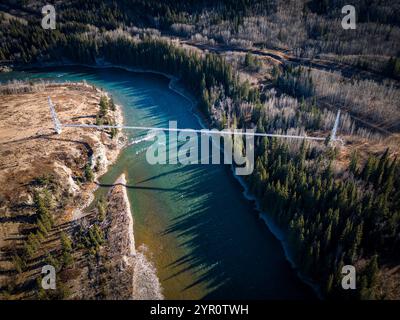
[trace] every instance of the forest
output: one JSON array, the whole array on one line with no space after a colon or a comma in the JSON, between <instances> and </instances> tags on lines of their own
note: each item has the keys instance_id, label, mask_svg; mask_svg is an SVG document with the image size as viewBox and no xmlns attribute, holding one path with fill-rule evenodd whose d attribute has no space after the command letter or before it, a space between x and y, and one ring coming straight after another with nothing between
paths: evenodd
<instances>
[{"instance_id":1,"label":"forest","mask_svg":"<svg viewBox=\"0 0 400 320\"><path fill-rule=\"evenodd\" d=\"M398 109L399 93L396 87L382 83L359 79L344 83L339 82L335 72L328 74L297 68L275 69L271 88L261 89L239 80L238 73L219 54L190 52L156 36L138 35L130 32L133 25L191 37L201 34L203 39L240 46L256 45L289 49L299 57L326 57L380 73L393 79L400 76L400 40L399 6L386 2L372 1L376 10L366 10L371 1L356 0L360 8L360 27L350 36L332 27L338 20L337 1L288 1L284 7L281 1L200 1L136 1L134 10L126 1L113 1L106 6L103 1L86 2L78 11L78 1L67 1L61 5L60 29L48 33L32 22L38 18L28 16L27 23L14 19L2 21L0 59L23 63L43 61L69 61L92 64L101 59L114 63L153 69L178 76L199 101L199 107L213 128L256 128L258 132L300 134L316 131L327 133L333 125L335 112L321 106L322 102L344 105L355 114L371 120L391 121L391 129L398 130ZM254 172L246 181L264 209L287 235L290 243L291 253L304 275L319 285L324 296L328 298L357 299L386 299L381 286L380 269L383 265L397 265L400 257L400 162L388 149L382 154L371 154L365 162L356 151L352 153L350 162L344 169L338 170L336 164L340 151L334 146L309 143L258 138L256 142L256 164ZM341 290L341 265L354 264L361 272L358 291L345 291ZM358 124L345 112L340 125L340 133L375 139L380 138ZM256 68L250 57L246 57L246 67ZM375 56L385 57L382 61L376 61ZM145 17L138 14L148 12Z\"/></svg>"},{"instance_id":2,"label":"forest","mask_svg":"<svg viewBox=\"0 0 400 320\"><path fill-rule=\"evenodd\" d=\"M297 56L312 57L319 57L330 60L337 60L366 69L381 72L398 77L400 69L399 53L400 49L399 39L400 35L400 4L389 1L370 1L362 0L352 1L358 10L358 28L350 33L340 27L341 10L346 1L325 0L321 1L308 0L296 1L271 0L267 1L234 0L202 1L154 1L134 0L107 1L97 0L83 3L77 0L64 1L57 6L58 27L55 32L47 32L40 27L40 10L46 1L14 1L6 0L0 7L24 12L24 20L16 20L26 25L24 34L16 34L18 27L15 20L4 19L0 33L2 57L15 59L30 60L53 44L55 39L63 35L83 32L90 28L98 28L102 30L111 30L121 27L153 28L168 34L175 34L187 37L200 37L204 41L213 41L241 47L253 45L288 50ZM15 42L17 35L23 41Z\"/></svg>"},{"instance_id":3,"label":"forest","mask_svg":"<svg viewBox=\"0 0 400 320\"><path fill-rule=\"evenodd\" d=\"M262 201L263 207L288 234L295 259L304 273L322 286L325 295L333 297L380 299L377 278L380 262L395 261L400 257L392 254L400 252L399 232L400 214L400 163L390 157L389 149L379 157L372 156L364 163L360 163L357 153L353 154L348 168L338 176L332 167L338 150L305 143L284 142L264 138L257 141L256 165L254 173L247 179L252 191ZM278 95L273 90L262 96L258 90L239 83L235 71L218 56L211 53L203 57L193 53L189 53L166 42L150 38L139 41L122 32L108 33L101 37L72 37L61 49L66 57L76 62L93 63L100 57L115 63L154 69L179 76L187 86L199 99L199 107L215 127L256 127L259 132L293 132L302 133L312 130L330 130L334 120L334 113L317 108L310 99L297 100L285 94ZM360 265L363 271L360 289L355 297L340 288L340 266L347 264ZM342 132L354 132L355 125L350 118L344 118L341 125Z\"/></svg>"}]
</instances>

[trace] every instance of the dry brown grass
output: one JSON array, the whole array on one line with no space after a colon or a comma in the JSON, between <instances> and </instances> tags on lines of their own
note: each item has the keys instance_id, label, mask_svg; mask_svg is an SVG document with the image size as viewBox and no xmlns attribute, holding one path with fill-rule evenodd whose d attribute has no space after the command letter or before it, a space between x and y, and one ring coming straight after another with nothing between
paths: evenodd
<instances>
[{"instance_id":1,"label":"dry brown grass","mask_svg":"<svg viewBox=\"0 0 400 320\"><path fill-rule=\"evenodd\" d=\"M359 159L359 164L364 164L367 160L369 156L376 156L378 157L384 153L387 148L389 148L391 158L400 158L400 134L394 134L380 140L368 139L360 137L355 135L349 136L345 136L341 137L345 141L345 145L340 147L338 156L336 160L336 165L342 169L348 167L353 152L356 151L358 155Z\"/></svg>"},{"instance_id":2,"label":"dry brown grass","mask_svg":"<svg viewBox=\"0 0 400 320\"><path fill-rule=\"evenodd\" d=\"M85 84L48 84L36 92L0 95L0 270L6 271L0 274L0 288L11 281L21 284L41 273L32 266L21 275L16 275L10 256L15 248L20 247L27 237L23 235L31 227L23 218L33 214L31 182L35 178L45 175L51 175L55 178L58 188L58 197L63 203L58 203L52 214L55 221L55 226L40 249L39 256L45 256L49 252L59 247L59 232L69 228L74 219L78 219L77 209L90 202L92 192L95 187L95 183L76 184L72 178L82 176L91 152L97 156L103 154L108 162L113 161L118 153L118 140L113 140L104 132L92 129L65 128L60 136L55 134L47 100L48 95L56 106L58 115L62 123L95 123L95 118L99 108L100 97L106 93ZM109 113L111 117L120 119L118 111ZM15 298L29 297L29 295L16 295Z\"/></svg>"}]
</instances>

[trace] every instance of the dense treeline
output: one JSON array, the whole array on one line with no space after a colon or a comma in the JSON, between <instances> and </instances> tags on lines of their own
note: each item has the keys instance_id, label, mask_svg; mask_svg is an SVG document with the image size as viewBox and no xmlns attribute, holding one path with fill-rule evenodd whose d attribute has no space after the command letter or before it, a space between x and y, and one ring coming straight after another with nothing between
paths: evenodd
<instances>
[{"instance_id":1,"label":"dense treeline","mask_svg":"<svg viewBox=\"0 0 400 320\"><path fill-rule=\"evenodd\" d=\"M399 17L400 13L400 4L392 1L382 1L360 0L354 0L350 3L358 10L357 15L358 22L377 22L387 24L395 24L400 25ZM320 15L328 15L332 16L344 6L349 4L349 2L345 0L312 0L307 3L307 8L314 12L318 13Z\"/></svg>"},{"instance_id":2,"label":"dense treeline","mask_svg":"<svg viewBox=\"0 0 400 320\"><path fill-rule=\"evenodd\" d=\"M25 25L25 23L15 19L11 19L6 23L1 23L0 40L1 38L0 51L0 60L9 60L26 63L34 61L42 54L46 53L48 49L53 47L64 38L62 33L58 30L46 33L40 26L36 20L28 21Z\"/></svg>"},{"instance_id":3,"label":"dense treeline","mask_svg":"<svg viewBox=\"0 0 400 320\"><path fill-rule=\"evenodd\" d=\"M400 258L396 253L400 252L399 230L400 220L400 163L395 159L391 159L388 151L379 157L371 156L365 164L360 163L355 153L348 168L338 176L333 168L337 151L333 148L302 144L297 149L287 143L279 143L274 140L263 139L258 141L255 172L248 179L251 189L262 202L263 207L288 234L294 258L305 274L320 283L328 296L347 296L357 298L383 298L377 289L379 265L386 261L395 261ZM334 116L324 114L307 100L298 103L295 99L270 93L262 97L244 84L239 86L236 74L220 57L209 54L202 58L194 53L189 53L166 42L150 39L135 42L127 36L113 36L95 40L91 37L75 38L75 42L64 49L66 54L79 61L93 62L96 57L104 57L108 61L158 70L180 76L191 90L201 98L202 109L217 125L224 121L224 126L250 127L256 125L259 132L286 131L301 127L305 130L323 130L332 125ZM345 293L340 287L341 267L347 264L357 265L360 272L359 290L355 294ZM291 94L297 96L309 89L295 87ZM216 109L220 111L220 117L212 118ZM292 111L285 115L285 105ZM348 130L352 130L352 124L348 123ZM327 117L331 118L329 122L325 122Z\"/></svg>"},{"instance_id":4,"label":"dense treeline","mask_svg":"<svg viewBox=\"0 0 400 320\"><path fill-rule=\"evenodd\" d=\"M215 12L214 21L233 20L237 23L241 22L241 17L256 13L267 13L276 10L276 0L271 0L267 1L259 0L168 0L161 1L155 0L94 0L90 1L72 0L58 2L56 7L58 18L61 23L66 23L71 22L89 24L110 30L118 27L123 24L128 25L134 25L144 27L155 27L163 29L167 29L174 23L189 23L195 21L204 11ZM9 8L20 10L25 13L27 12L35 16L40 16L41 7L48 3L42 0L27 0L21 1L5 0L4 5Z\"/></svg>"},{"instance_id":5,"label":"dense treeline","mask_svg":"<svg viewBox=\"0 0 400 320\"><path fill-rule=\"evenodd\" d=\"M394 78L399 77L399 41L400 36L399 5L387 0L383 1L373 1L358 0L353 3L357 11L357 29L350 32L341 28L340 21L343 15L341 9L346 1L295 1L273 0L266 1L234 0L173 1L137 0L99 0L89 1L69 0L57 4L57 29L52 31L43 30L40 25L40 10L46 1L5 1L4 6L30 13L18 22L7 19L1 24L0 39L0 59L10 59L25 62L33 61L47 52L49 47L53 47L57 39L63 40L66 36L98 28L102 31L131 26L146 28L155 28L164 32L182 35L210 43L218 42L236 46L246 47L254 45L287 49L296 55L307 57L319 56L329 60L344 62L360 68L374 71Z\"/></svg>"},{"instance_id":6,"label":"dense treeline","mask_svg":"<svg viewBox=\"0 0 400 320\"><path fill-rule=\"evenodd\" d=\"M196 54L186 55L184 50L175 47L167 42L155 40L149 38L144 41L134 41L130 36L118 31L110 32L104 37L96 31L90 33L88 27L81 27L79 33L72 33L64 32L68 25L58 31L52 32L47 32L33 23L27 25L17 20L12 19L5 26L5 30L1 35L7 39L0 46L0 57L26 63L52 59L67 58L75 62L88 63L94 63L97 57L103 57L112 62L125 64L147 68L155 68L160 71L180 76L192 92L200 98L207 97L207 91L214 86L222 85L227 94L240 98L249 98L242 95L249 93L240 90L236 76L231 67L223 62L221 57L214 55L207 55L205 59ZM203 99L203 110L207 113L209 108L207 99Z\"/></svg>"},{"instance_id":7,"label":"dense treeline","mask_svg":"<svg viewBox=\"0 0 400 320\"><path fill-rule=\"evenodd\" d=\"M192 32L203 32L224 41L224 37L230 38L234 35L249 41L254 41L268 35L264 40L275 39L272 44L282 46L293 42L302 54L310 49L341 54L365 54L368 46L344 34L344 45L328 30L333 21L320 19L324 14L324 7L313 7L315 0L306 9L302 2L288 4L286 10L278 11L273 18L268 20L264 17L244 17L241 22L234 10L246 14L259 10L257 6L250 10L250 1L206 1L193 3L180 1L134 1L136 11L124 1L116 1L107 6L101 1L85 2L83 15L78 0L66 3L59 19L64 22L57 31L45 32L34 19L28 25L12 19L2 24L1 37L0 59L11 59L26 62L48 59L67 58L75 62L94 63L100 58L116 63L157 70L178 76L199 99L199 106L214 127L256 127L258 132L283 132L304 134L308 130L326 132L333 124L334 114L317 106L314 96L323 96L327 89L321 89L323 84L332 88L337 81L324 80L306 71L293 69L277 75L273 85L280 89L260 92L247 83L239 84L237 73L218 55L190 53L167 42L148 37L140 39L120 30L105 32L124 24L129 24L134 17L142 12L149 13L135 22L139 25L165 28L174 23L189 24L196 21L197 25ZM379 289L379 270L381 266L390 263L398 264L400 248L400 163L387 152L362 162L357 154L353 154L349 167L337 172L334 168L337 152L335 148L264 139L258 139L257 144L256 165L253 175L247 179L251 189L261 201L263 207L288 235L293 256L303 272L321 285L324 293L330 297L367 298L384 298ZM373 27L375 36L388 34L386 43L391 44L386 49L374 41L373 54L397 55L398 44L393 42L399 30L393 26L361 25L358 35L370 32ZM354 264L359 272L358 290L350 294L340 289L341 265ZM349 118L344 118L340 129L349 134L354 132L354 125ZM398 68L398 58L392 57L386 71L395 76ZM308 14L307 10L314 11L306 22L288 13L293 12ZM351 86L368 91L368 83L354 81ZM217 14L209 16L201 10L212 5ZM251 56L246 56L245 65L250 68L256 67ZM373 17L361 17L370 21L379 21L382 11ZM329 92L325 98L336 99L340 96ZM349 92L346 85L340 84L341 93ZM289 35L281 26L296 29ZM96 235L82 235L82 239L86 237L96 239ZM332 1L324 1L329 9ZM84 23L92 23L102 31ZM372 97L371 101L386 101ZM385 22L393 23L389 16ZM100 114L97 121L103 121ZM354 103L348 99L344 103ZM87 247L92 248L89 240Z\"/></svg>"},{"instance_id":8,"label":"dense treeline","mask_svg":"<svg viewBox=\"0 0 400 320\"><path fill-rule=\"evenodd\" d=\"M187 53L184 49L179 48L168 42L150 38L146 38L142 41L137 41L125 33L115 32L96 39L89 36L73 36L61 50L64 56L76 62L94 63L99 57L111 62L148 69L153 69L180 77L190 91L200 99L200 107L205 114L209 114L211 106L210 98L212 87L222 87L222 95L232 97L236 100L254 101L258 98L254 95L255 89L250 89L246 86L239 85L238 76L228 64L220 56L213 54L207 54L204 58L196 53Z\"/></svg>"},{"instance_id":9,"label":"dense treeline","mask_svg":"<svg viewBox=\"0 0 400 320\"><path fill-rule=\"evenodd\" d=\"M275 221L288 233L295 261L299 263L303 272L324 285L324 292L331 296L352 296L365 299L379 299L385 297L378 294L376 278L378 274L378 267L371 273L368 266L387 259L392 261L400 258L399 224L400 220L400 178L400 163L394 159L390 160L387 151L380 157L370 157L364 166L360 166L355 153L343 179L335 177L332 166L335 156L334 150L328 149L327 153L316 156L312 148L302 144L298 154L291 156L287 146L276 141L265 139L259 143L255 174L248 179L252 190L261 200L263 209L272 215ZM341 269L343 265L355 265L359 267L362 259L370 260L359 276L358 289L356 293L345 293L341 287Z\"/></svg>"}]
</instances>

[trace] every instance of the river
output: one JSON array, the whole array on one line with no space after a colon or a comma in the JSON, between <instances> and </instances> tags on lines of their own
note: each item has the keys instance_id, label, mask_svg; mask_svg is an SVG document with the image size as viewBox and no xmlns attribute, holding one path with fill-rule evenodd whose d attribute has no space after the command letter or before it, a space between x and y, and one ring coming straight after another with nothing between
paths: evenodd
<instances>
[{"instance_id":1,"label":"river","mask_svg":"<svg viewBox=\"0 0 400 320\"><path fill-rule=\"evenodd\" d=\"M122 151L116 162L100 180L103 185L96 192L97 198L106 193L109 187L123 171L127 175L128 193L134 218L134 232L136 247L142 249L156 268L166 299L316 299L313 290L301 281L285 257L282 245L270 231L255 209L254 203L244 197L242 188L227 165L150 165L145 159L145 151L150 142L134 143ZM132 72L116 68L92 68L79 66L35 69L25 71L0 74L0 82L15 79L49 79L57 81L86 81L109 92L116 103L122 106L125 125L168 127L168 121L177 121L178 127L200 129L198 118L193 113L190 101L168 88L169 79L158 74ZM130 142L139 141L146 132L126 131Z\"/></svg>"}]
</instances>

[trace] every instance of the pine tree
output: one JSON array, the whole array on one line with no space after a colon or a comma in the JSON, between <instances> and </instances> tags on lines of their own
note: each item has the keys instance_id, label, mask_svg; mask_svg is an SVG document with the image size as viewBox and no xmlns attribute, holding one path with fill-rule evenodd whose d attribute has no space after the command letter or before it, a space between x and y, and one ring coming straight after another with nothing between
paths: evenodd
<instances>
[{"instance_id":1,"label":"pine tree","mask_svg":"<svg viewBox=\"0 0 400 320\"><path fill-rule=\"evenodd\" d=\"M368 283L368 287L370 288L374 288L377 282L379 269L378 264L378 255L374 255L368 263L365 270L366 278Z\"/></svg>"},{"instance_id":2,"label":"pine tree","mask_svg":"<svg viewBox=\"0 0 400 320\"><path fill-rule=\"evenodd\" d=\"M94 174L92 169L90 165L91 164L87 164L85 167L84 172L84 176L86 181L89 182L93 182L94 178Z\"/></svg>"},{"instance_id":3,"label":"pine tree","mask_svg":"<svg viewBox=\"0 0 400 320\"><path fill-rule=\"evenodd\" d=\"M358 173L357 169L358 165L358 155L357 151L353 151L350 162L349 168L350 172L352 172L356 177Z\"/></svg>"},{"instance_id":4,"label":"pine tree","mask_svg":"<svg viewBox=\"0 0 400 320\"><path fill-rule=\"evenodd\" d=\"M103 118L107 116L108 110L108 102L106 96L102 96L100 99L100 109L99 114L100 118Z\"/></svg>"},{"instance_id":5,"label":"pine tree","mask_svg":"<svg viewBox=\"0 0 400 320\"><path fill-rule=\"evenodd\" d=\"M116 106L113 99L114 98L110 98L109 105L111 111L116 111Z\"/></svg>"},{"instance_id":6,"label":"pine tree","mask_svg":"<svg viewBox=\"0 0 400 320\"><path fill-rule=\"evenodd\" d=\"M362 172L362 176L365 181L369 181L372 173L374 171L375 167L375 162L376 164L374 157L370 156L367 161Z\"/></svg>"}]
</instances>

